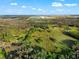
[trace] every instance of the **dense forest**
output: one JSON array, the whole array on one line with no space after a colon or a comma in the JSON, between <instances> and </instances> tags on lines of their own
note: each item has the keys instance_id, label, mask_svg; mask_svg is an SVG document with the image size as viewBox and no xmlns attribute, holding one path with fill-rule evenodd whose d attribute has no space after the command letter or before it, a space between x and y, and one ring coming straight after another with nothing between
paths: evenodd
<instances>
[{"instance_id":1,"label":"dense forest","mask_svg":"<svg viewBox=\"0 0 79 59\"><path fill-rule=\"evenodd\" d=\"M73 16L0 16L0 59L79 59L79 16L71 15Z\"/></svg>"}]
</instances>

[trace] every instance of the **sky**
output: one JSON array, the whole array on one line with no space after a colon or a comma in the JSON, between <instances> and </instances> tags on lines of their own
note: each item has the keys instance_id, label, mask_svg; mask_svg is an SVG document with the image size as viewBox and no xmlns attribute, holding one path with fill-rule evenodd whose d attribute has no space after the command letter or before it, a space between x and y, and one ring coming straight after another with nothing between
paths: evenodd
<instances>
[{"instance_id":1,"label":"sky","mask_svg":"<svg viewBox=\"0 0 79 59\"><path fill-rule=\"evenodd\" d=\"M79 15L79 0L0 0L0 15Z\"/></svg>"}]
</instances>

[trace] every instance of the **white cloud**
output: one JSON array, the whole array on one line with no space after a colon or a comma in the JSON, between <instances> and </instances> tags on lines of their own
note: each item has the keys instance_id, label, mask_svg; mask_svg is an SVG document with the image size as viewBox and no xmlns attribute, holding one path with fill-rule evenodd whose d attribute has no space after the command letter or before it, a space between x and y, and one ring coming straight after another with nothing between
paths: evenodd
<instances>
[{"instance_id":1,"label":"white cloud","mask_svg":"<svg viewBox=\"0 0 79 59\"><path fill-rule=\"evenodd\" d=\"M44 13L46 12L46 10L39 8L36 10Z\"/></svg>"},{"instance_id":2,"label":"white cloud","mask_svg":"<svg viewBox=\"0 0 79 59\"><path fill-rule=\"evenodd\" d=\"M15 2L16 3L10 3L10 5L15 5L15 6L19 4Z\"/></svg>"},{"instance_id":3,"label":"white cloud","mask_svg":"<svg viewBox=\"0 0 79 59\"><path fill-rule=\"evenodd\" d=\"M64 10L62 9L56 9L56 11L62 12Z\"/></svg>"},{"instance_id":4,"label":"white cloud","mask_svg":"<svg viewBox=\"0 0 79 59\"><path fill-rule=\"evenodd\" d=\"M53 2L52 5L52 7L66 7L64 6L69 7L75 7L79 5L79 4L74 3L70 4L65 4L58 2ZM65 0L63 0L63 1L64 1Z\"/></svg>"},{"instance_id":5,"label":"white cloud","mask_svg":"<svg viewBox=\"0 0 79 59\"><path fill-rule=\"evenodd\" d=\"M36 11L45 13L47 11L40 8L36 8L32 7L33 8L31 9Z\"/></svg>"},{"instance_id":6,"label":"white cloud","mask_svg":"<svg viewBox=\"0 0 79 59\"><path fill-rule=\"evenodd\" d=\"M44 9L42 12L46 13L46 11Z\"/></svg>"},{"instance_id":7,"label":"white cloud","mask_svg":"<svg viewBox=\"0 0 79 59\"><path fill-rule=\"evenodd\" d=\"M42 11L42 9L40 8L38 8L38 11Z\"/></svg>"},{"instance_id":8,"label":"white cloud","mask_svg":"<svg viewBox=\"0 0 79 59\"><path fill-rule=\"evenodd\" d=\"M52 7L62 7L64 5L62 3L58 2L53 2L52 5Z\"/></svg>"},{"instance_id":9,"label":"white cloud","mask_svg":"<svg viewBox=\"0 0 79 59\"><path fill-rule=\"evenodd\" d=\"M25 4L24 6L23 4L22 8L26 8Z\"/></svg>"},{"instance_id":10,"label":"white cloud","mask_svg":"<svg viewBox=\"0 0 79 59\"><path fill-rule=\"evenodd\" d=\"M32 8L32 10L36 10L36 8Z\"/></svg>"},{"instance_id":11,"label":"white cloud","mask_svg":"<svg viewBox=\"0 0 79 59\"><path fill-rule=\"evenodd\" d=\"M78 6L78 4L74 3L72 4L64 4L64 6L71 7Z\"/></svg>"}]
</instances>

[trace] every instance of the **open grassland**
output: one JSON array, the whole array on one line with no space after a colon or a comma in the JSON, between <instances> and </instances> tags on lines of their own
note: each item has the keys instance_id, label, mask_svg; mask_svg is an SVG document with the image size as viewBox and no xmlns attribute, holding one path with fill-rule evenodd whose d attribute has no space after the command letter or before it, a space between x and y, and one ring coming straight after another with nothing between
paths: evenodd
<instances>
[{"instance_id":1,"label":"open grassland","mask_svg":"<svg viewBox=\"0 0 79 59\"><path fill-rule=\"evenodd\" d=\"M79 17L71 16L2 16L4 17L0 17L0 59L76 59L76 53L77 55L76 51L79 47L79 24L78 20L79 22Z\"/></svg>"}]
</instances>

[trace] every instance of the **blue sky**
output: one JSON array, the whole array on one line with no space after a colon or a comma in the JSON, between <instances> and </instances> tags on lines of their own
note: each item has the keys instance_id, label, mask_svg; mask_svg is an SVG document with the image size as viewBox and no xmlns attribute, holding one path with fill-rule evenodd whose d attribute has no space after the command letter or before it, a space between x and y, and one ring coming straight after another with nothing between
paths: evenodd
<instances>
[{"instance_id":1,"label":"blue sky","mask_svg":"<svg viewBox=\"0 0 79 59\"><path fill-rule=\"evenodd\" d=\"M78 15L79 13L79 0L0 0L0 15L73 15L71 14L75 15L73 14Z\"/></svg>"}]
</instances>

